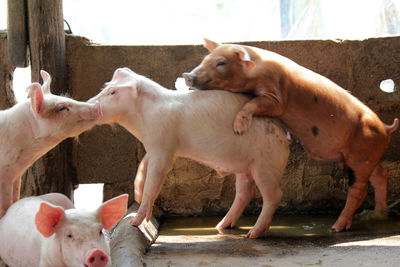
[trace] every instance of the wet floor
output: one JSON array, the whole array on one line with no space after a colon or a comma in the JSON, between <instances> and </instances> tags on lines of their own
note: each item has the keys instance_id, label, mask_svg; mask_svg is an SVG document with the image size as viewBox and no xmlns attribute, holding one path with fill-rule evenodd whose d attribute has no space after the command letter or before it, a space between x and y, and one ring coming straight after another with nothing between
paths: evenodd
<instances>
[{"instance_id":1,"label":"wet floor","mask_svg":"<svg viewBox=\"0 0 400 267\"><path fill-rule=\"evenodd\" d=\"M273 219L270 229L266 237L333 237L337 238L338 236L349 237L359 235L384 234L400 232L400 217L394 216L379 220L373 220L356 217L350 231L339 233L332 233L328 230L335 221L337 216L287 215L276 215ZM234 229L229 229L219 232L215 227L223 217L172 217L164 219L159 230L159 234L168 236L175 235L210 235L227 234L245 236L256 222L257 216L243 216L238 221Z\"/></svg>"},{"instance_id":2,"label":"wet floor","mask_svg":"<svg viewBox=\"0 0 400 267\"><path fill-rule=\"evenodd\" d=\"M266 236L258 239L252 240L245 237L248 231L256 220L257 216L245 216L240 219L235 228L220 233L214 228L222 217L177 217L164 219L159 230L159 237L144 257L145 266L272 266L399 266L400 244L400 217L393 217L383 220L367 220L361 215L354 220L351 231L339 233L332 233L327 230L336 221L336 216L316 216L276 215L272 222L270 230Z\"/></svg>"}]
</instances>

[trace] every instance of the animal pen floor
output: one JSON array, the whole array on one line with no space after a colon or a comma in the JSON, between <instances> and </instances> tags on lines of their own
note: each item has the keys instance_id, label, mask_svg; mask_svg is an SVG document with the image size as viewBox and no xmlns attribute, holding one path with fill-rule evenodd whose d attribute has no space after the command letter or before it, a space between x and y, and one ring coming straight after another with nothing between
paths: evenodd
<instances>
[{"instance_id":1,"label":"animal pen floor","mask_svg":"<svg viewBox=\"0 0 400 267\"><path fill-rule=\"evenodd\" d=\"M159 236L144 257L144 265L148 267L153 266L216 266L220 267L241 266L340 266L400 266L399 260L400 250L400 218L392 217L386 220L374 221L365 221L355 218L351 231L333 234L327 230L334 221L336 217L328 216L296 216L275 216L270 230L267 236L259 239L251 240L245 237L250 226L254 224L256 217L245 217L240 220L236 228L219 233L213 228L221 218L217 217L199 218L166 218L160 228Z\"/></svg>"}]
</instances>

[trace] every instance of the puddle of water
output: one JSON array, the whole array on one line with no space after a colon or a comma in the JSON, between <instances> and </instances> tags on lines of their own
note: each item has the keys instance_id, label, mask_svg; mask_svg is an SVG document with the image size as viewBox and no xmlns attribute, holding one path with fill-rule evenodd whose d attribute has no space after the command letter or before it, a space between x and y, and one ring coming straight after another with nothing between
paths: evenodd
<instances>
[{"instance_id":1,"label":"puddle of water","mask_svg":"<svg viewBox=\"0 0 400 267\"><path fill-rule=\"evenodd\" d=\"M364 220L354 219L351 231L333 234L328 230L335 221L337 217L328 215L275 215L271 224L271 227L267 235L281 237L326 237L333 236L337 237L367 234L400 233L400 217L390 217L386 219L378 220ZM172 236L183 235L215 235L219 234L218 230L214 228L223 217L170 217L164 219L159 232L160 235ZM246 235L247 233L256 222L257 216L242 216L234 229L228 229L223 231L224 234L242 235Z\"/></svg>"}]
</instances>

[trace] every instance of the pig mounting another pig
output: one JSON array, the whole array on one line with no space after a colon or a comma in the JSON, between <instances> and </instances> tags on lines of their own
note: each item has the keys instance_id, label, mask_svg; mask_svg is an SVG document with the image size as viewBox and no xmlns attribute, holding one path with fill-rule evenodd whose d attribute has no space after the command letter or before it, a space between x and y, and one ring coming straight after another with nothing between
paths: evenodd
<instances>
[{"instance_id":1,"label":"pig mounting another pig","mask_svg":"<svg viewBox=\"0 0 400 267\"><path fill-rule=\"evenodd\" d=\"M101 115L100 105L91 103L79 102L66 97L51 94L50 90L51 76L46 72L41 70L41 75L44 81L43 85L36 83L32 83L27 89L30 99L20 103L6 110L0 111L0 218L4 215L8 207L20 197L21 176L29 166L30 166L40 157L66 138L76 136L95 125L97 120Z\"/></svg>"},{"instance_id":2,"label":"pig mounting another pig","mask_svg":"<svg viewBox=\"0 0 400 267\"><path fill-rule=\"evenodd\" d=\"M375 215L385 215L387 208L386 202L388 177L387 171L379 165L379 161L385 152L390 140L390 136L399 126L396 118L391 126L385 125L374 112L347 91L328 79L299 65L287 58L275 53L255 47L231 44L221 45L206 39L205 45L210 52L197 67L190 72L183 74L187 85L205 90L214 89L227 90L233 92L244 92L252 94L254 98L245 103L232 122L235 133L242 135L246 133L252 122L253 116L266 116L277 117L283 122L290 133L297 137L311 159L322 161L344 162L349 171L349 185L347 198L345 206L331 230L336 232L349 229L351 225L353 216L365 198L368 180L372 185L375 193Z\"/></svg>"},{"instance_id":3,"label":"pig mounting another pig","mask_svg":"<svg viewBox=\"0 0 400 267\"><path fill-rule=\"evenodd\" d=\"M14 203L7 211L5 215L0 221L0 256L5 263L11 267L34 267L38 266L43 267L111 267L110 250L103 234L103 228L109 230L126 214L128 195L121 195L105 202L96 210L90 211L75 209L72 202L64 195L56 193L51 193L41 196L24 198Z\"/></svg>"},{"instance_id":4,"label":"pig mounting another pig","mask_svg":"<svg viewBox=\"0 0 400 267\"><path fill-rule=\"evenodd\" d=\"M137 74L127 68L116 69L110 83L97 95L88 102L100 102L104 114L98 123L107 124L118 123L134 135L143 143L147 153L141 162L135 180L135 199L141 203L137 215L130 224L138 226L146 219L150 219L154 202L176 157L183 157L192 159L213 168L220 174L236 173L236 195L231 208L217 227L224 228L234 225L245 208L254 196L256 184L263 198L263 207L255 226L248 232L248 237L255 238L269 229L271 218L281 199L282 195L280 184L289 154L288 143L284 130L271 118L256 118L247 136L235 136L231 130L231 120L249 98L243 95L219 91L210 92L202 91L181 91L169 90L143 76Z\"/></svg>"}]
</instances>

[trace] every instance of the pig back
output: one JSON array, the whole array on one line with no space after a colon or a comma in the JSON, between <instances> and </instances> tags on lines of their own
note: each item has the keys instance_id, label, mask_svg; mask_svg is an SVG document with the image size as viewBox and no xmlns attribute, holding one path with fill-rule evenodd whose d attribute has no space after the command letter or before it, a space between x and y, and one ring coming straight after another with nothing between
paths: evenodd
<instances>
[{"instance_id":1,"label":"pig back","mask_svg":"<svg viewBox=\"0 0 400 267\"><path fill-rule=\"evenodd\" d=\"M176 130L179 137L180 148L177 155L201 161L219 161L225 159L230 162L246 162L251 159L258 156L261 152L265 154L274 152L278 153L287 154L288 144L285 133L276 120L266 117L254 117L250 128L248 132L242 136L235 135L233 129L233 122L235 117L246 102L250 100L248 96L241 94L218 90L213 90L203 91L195 90L185 95L186 99L179 116L180 116L180 123Z\"/></svg>"}]
</instances>

